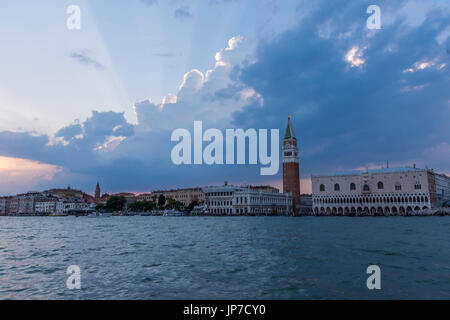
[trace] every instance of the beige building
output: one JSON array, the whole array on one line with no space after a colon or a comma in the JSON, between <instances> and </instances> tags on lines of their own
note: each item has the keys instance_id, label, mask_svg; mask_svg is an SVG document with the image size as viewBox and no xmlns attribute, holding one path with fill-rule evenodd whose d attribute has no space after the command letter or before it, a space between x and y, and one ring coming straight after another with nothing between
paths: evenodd
<instances>
[{"instance_id":1,"label":"beige building","mask_svg":"<svg viewBox=\"0 0 450 320\"><path fill-rule=\"evenodd\" d=\"M329 214L342 215L365 214L371 215L394 214L404 214L410 212L419 212L426 209L438 207L450 199L450 177L435 173L431 170L412 167L401 167L397 168L385 168L370 170L344 172L319 176L312 176L312 190L313 210L314 214Z\"/></svg>"},{"instance_id":2,"label":"beige building","mask_svg":"<svg viewBox=\"0 0 450 320\"><path fill-rule=\"evenodd\" d=\"M161 194L165 196L166 199L170 198L180 202L186 206L190 206L191 202L196 201L200 203L204 202L205 198L204 192L203 192L202 188L188 188L184 189L166 190L155 191L151 193L152 196L157 195L156 202Z\"/></svg>"},{"instance_id":3,"label":"beige building","mask_svg":"<svg viewBox=\"0 0 450 320\"><path fill-rule=\"evenodd\" d=\"M143 193L145 194L140 194L137 196L136 197L136 201L138 202L142 202L146 201L147 202L152 202L155 196L151 193Z\"/></svg>"}]
</instances>

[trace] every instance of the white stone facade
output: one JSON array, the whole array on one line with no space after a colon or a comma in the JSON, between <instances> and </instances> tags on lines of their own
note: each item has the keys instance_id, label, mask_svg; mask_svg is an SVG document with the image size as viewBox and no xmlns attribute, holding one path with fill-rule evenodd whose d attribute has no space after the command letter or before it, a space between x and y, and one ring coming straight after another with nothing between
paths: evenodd
<instances>
[{"instance_id":1,"label":"white stone facade","mask_svg":"<svg viewBox=\"0 0 450 320\"><path fill-rule=\"evenodd\" d=\"M440 205L435 201L436 195L436 175L432 170L406 167L400 168L390 168L345 172L328 175L311 177L312 183L313 213L318 214L345 215L363 214L368 215L375 215L416 213ZM450 178L440 174L439 186L443 185L442 178L448 182L448 190L439 192L446 194L450 188Z\"/></svg>"},{"instance_id":2,"label":"white stone facade","mask_svg":"<svg viewBox=\"0 0 450 320\"><path fill-rule=\"evenodd\" d=\"M205 203L206 207L211 214L220 215L275 215L288 214L292 213L292 195L289 193L280 193L275 189L270 190L258 189L250 187L241 187L228 185L223 186L205 187L203 191L205 195Z\"/></svg>"},{"instance_id":3,"label":"white stone facade","mask_svg":"<svg viewBox=\"0 0 450 320\"><path fill-rule=\"evenodd\" d=\"M56 200L53 200L49 201L37 201L35 204L35 213L42 214L52 214L56 213L56 208L57 202Z\"/></svg>"},{"instance_id":4,"label":"white stone facade","mask_svg":"<svg viewBox=\"0 0 450 320\"><path fill-rule=\"evenodd\" d=\"M84 211L89 210L90 208L89 204L86 203L81 201L58 201L56 204L56 213L59 214L67 214L71 211L77 211L75 210Z\"/></svg>"}]
</instances>

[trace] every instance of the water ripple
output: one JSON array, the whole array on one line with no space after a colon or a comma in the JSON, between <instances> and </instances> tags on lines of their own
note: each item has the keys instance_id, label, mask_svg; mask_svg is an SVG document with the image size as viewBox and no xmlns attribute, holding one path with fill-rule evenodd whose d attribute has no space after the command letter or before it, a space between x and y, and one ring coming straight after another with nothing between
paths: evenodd
<instances>
[{"instance_id":1,"label":"water ripple","mask_svg":"<svg viewBox=\"0 0 450 320\"><path fill-rule=\"evenodd\" d=\"M449 235L450 217L438 217L415 219L390 218L386 219L343 219L331 217L314 218L260 217L184 217L169 219L162 217L114 217L106 219L71 218L47 219L37 217L25 218L0 217L0 299L344 299L450 299L450 248ZM382 268L383 290L375 294L365 288L367 265L378 264ZM82 273L82 289L73 291L66 289L67 269L71 264L80 266Z\"/></svg>"}]
</instances>

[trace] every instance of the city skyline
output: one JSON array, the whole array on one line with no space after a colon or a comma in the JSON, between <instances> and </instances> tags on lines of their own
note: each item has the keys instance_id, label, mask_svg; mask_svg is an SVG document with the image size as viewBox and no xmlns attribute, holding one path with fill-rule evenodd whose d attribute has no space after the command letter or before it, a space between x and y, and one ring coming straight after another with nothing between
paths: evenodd
<instances>
[{"instance_id":1,"label":"city skyline","mask_svg":"<svg viewBox=\"0 0 450 320\"><path fill-rule=\"evenodd\" d=\"M443 1L420 3L416 1L378 1L382 14L382 29L369 31L365 25L368 2L330 4L319 0L313 9L304 1L287 1L282 4L234 1L186 2L185 7L174 3L135 1L125 4L79 1L82 17L81 30L66 30L68 1L27 4L36 15L23 17L20 1L6 4L0 15L0 35L4 39L5 49L0 55L3 71L0 77L0 110L4 116L0 119L0 194L9 194L69 185L92 192L98 179L109 192L142 192L153 189L221 184L225 179L240 184L269 184L282 189L281 171L272 178L258 176L259 166L207 166L177 167L170 162L170 132L177 128L190 127L194 120L204 121L205 127L224 128L260 128L284 130L286 115L291 114L299 145L301 190L310 193L309 175L350 169L382 167L388 159L392 166L427 166L443 173L450 174L450 129L447 123L450 116L449 78L448 74L449 54L448 5ZM218 25L211 28L211 19L217 19ZM420 41L420 50L409 50ZM227 24L220 24L222 14Z\"/></svg>"},{"instance_id":2,"label":"city skyline","mask_svg":"<svg viewBox=\"0 0 450 320\"><path fill-rule=\"evenodd\" d=\"M0 194L0 197L6 197L31 193L42 193L51 190L71 190L80 191L87 195L91 196L95 198L98 189L100 196L107 195L112 195L128 193L136 195L136 196L141 195L156 193L163 191L171 191L209 187L215 187L223 185L224 181L228 184L242 187L253 186L269 186L278 189L281 193L283 190L283 180L274 183L246 184L225 180L214 184L197 185L193 184L184 186L176 185L166 188L161 188L155 187L141 191L123 190L114 190L106 189L106 191L99 180L93 186L93 188L81 188L69 184L68 186L54 185L48 187L40 190L22 190L21 192L6 194ZM396 166L390 167L387 162L387 166L367 166L363 168L357 168L345 171L336 171L319 174L311 174L309 178L300 179L300 195L312 195L312 178L319 176L348 175L358 175L367 172L375 172L387 169L393 169L392 170L405 168L425 170L430 170L434 173L449 177L449 175L438 170L436 171L432 168L419 168L414 164L411 166Z\"/></svg>"}]
</instances>

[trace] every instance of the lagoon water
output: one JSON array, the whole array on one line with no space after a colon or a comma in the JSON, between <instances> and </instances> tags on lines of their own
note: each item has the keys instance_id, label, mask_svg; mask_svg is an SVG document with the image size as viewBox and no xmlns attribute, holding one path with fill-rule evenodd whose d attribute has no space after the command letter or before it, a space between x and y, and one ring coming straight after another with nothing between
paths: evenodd
<instances>
[{"instance_id":1,"label":"lagoon water","mask_svg":"<svg viewBox=\"0 0 450 320\"><path fill-rule=\"evenodd\" d=\"M370 218L328 217L116 217L109 218L40 217L0 217L0 299L360 299L450 299L450 217L374 217ZM366 286L366 268L373 263L381 267L381 290L368 290ZM66 285L66 270L71 264L81 267L81 290L67 290Z\"/></svg>"}]
</instances>

